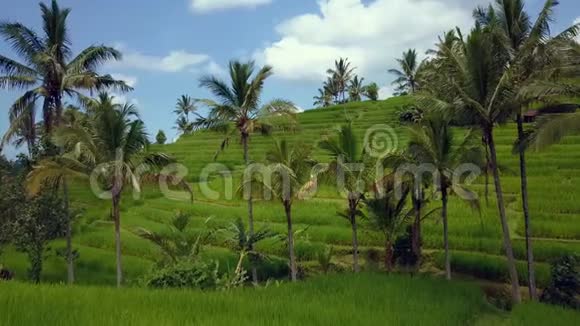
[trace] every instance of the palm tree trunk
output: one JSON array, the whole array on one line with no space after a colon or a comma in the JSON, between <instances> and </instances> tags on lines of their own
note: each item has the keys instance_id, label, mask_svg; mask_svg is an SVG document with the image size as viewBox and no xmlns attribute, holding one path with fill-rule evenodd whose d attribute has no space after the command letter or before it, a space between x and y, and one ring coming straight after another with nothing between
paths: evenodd
<instances>
[{"instance_id":1,"label":"palm tree trunk","mask_svg":"<svg viewBox=\"0 0 580 326\"><path fill-rule=\"evenodd\" d=\"M353 268L355 273L358 273L360 271L358 259L358 241L357 234L356 211L356 200L351 198L349 201L349 218L351 223L352 235L353 257Z\"/></svg>"},{"instance_id":2,"label":"palm tree trunk","mask_svg":"<svg viewBox=\"0 0 580 326\"><path fill-rule=\"evenodd\" d=\"M448 225L447 211L448 201L448 195L446 186L442 184L441 186L442 202L442 211L441 211L443 226L443 237L444 241L445 261L445 265L446 279L451 281L451 260L449 248Z\"/></svg>"},{"instance_id":3,"label":"palm tree trunk","mask_svg":"<svg viewBox=\"0 0 580 326\"><path fill-rule=\"evenodd\" d=\"M284 205L287 220L288 238L288 244L289 256L291 276L291 279L294 283L297 279L297 269L294 248L293 229L292 225L291 208L291 203L285 200Z\"/></svg>"},{"instance_id":4,"label":"palm tree trunk","mask_svg":"<svg viewBox=\"0 0 580 326\"><path fill-rule=\"evenodd\" d=\"M114 192L113 197L113 215L115 230L115 240L116 262L116 267L117 287L120 288L122 284L122 270L121 249L121 245L120 222L120 201L121 197L120 192L118 193Z\"/></svg>"},{"instance_id":5,"label":"palm tree trunk","mask_svg":"<svg viewBox=\"0 0 580 326\"><path fill-rule=\"evenodd\" d=\"M533 252L532 244L530 220L528 200L527 174L526 167L525 151L522 146L518 146L520 167L521 188L522 206L524 215L525 229L526 250L527 258L528 280L529 295L532 300L537 300L537 296L535 276ZM523 119L520 111L517 116L517 121L518 137L520 144L524 141Z\"/></svg>"},{"instance_id":6,"label":"palm tree trunk","mask_svg":"<svg viewBox=\"0 0 580 326\"><path fill-rule=\"evenodd\" d=\"M393 250L391 241L387 238L385 241L385 269L389 272L391 272L393 268L392 259L393 261Z\"/></svg>"},{"instance_id":7,"label":"palm tree trunk","mask_svg":"<svg viewBox=\"0 0 580 326\"><path fill-rule=\"evenodd\" d=\"M491 162L490 163L493 175L499 213L503 236L503 242L507 260L507 265L511 283L513 299L515 303L521 303L521 295L519 289L519 283L510 235L508 223L505 210L503 195L497 162L497 158L492 128L491 127L486 130L487 137L489 144Z\"/></svg>"},{"instance_id":8,"label":"palm tree trunk","mask_svg":"<svg viewBox=\"0 0 580 326\"><path fill-rule=\"evenodd\" d=\"M489 174L490 164L489 149L487 137L484 137L483 142L483 144L485 148L485 172L484 170L485 176L485 190L484 194L486 203L486 206L489 206Z\"/></svg>"},{"instance_id":9,"label":"palm tree trunk","mask_svg":"<svg viewBox=\"0 0 580 326\"><path fill-rule=\"evenodd\" d=\"M62 180L63 186L63 191L64 211L67 225L66 228L66 250L67 272L67 281L70 286L74 283L74 263L72 245L72 218L69 209L69 197L68 186L66 178L64 175Z\"/></svg>"},{"instance_id":10,"label":"palm tree trunk","mask_svg":"<svg viewBox=\"0 0 580 326\"><path fill-rule=\"evenodd\" d=\"M416 187L412 199L415 216L412 228L412 250L415 255L417 259L417 268L419 268L421 263L421 211L421 194L420 185Z\"/></svg>"},{"instance_id":11,"label":"palm tree trunk","mask_svg":"<svg viewBox=\"0 0 580 326\"><path fill-rule=\"evenodd\" d=\"M254 233L253 205L252 192L250 191L247 201L248 205L248 216L249 232L249 236L252 237ZM243 131L241 135L242 136L243 150L244 161L247 169L249 163L249 150L248 145L249 135ZM254 284L258 284L258 278L256 266L255 261L251 258L251 266L252 280ZM254 250L253 249L253 244L251 244L250 251Z\"/></svg>"}]
</instances>

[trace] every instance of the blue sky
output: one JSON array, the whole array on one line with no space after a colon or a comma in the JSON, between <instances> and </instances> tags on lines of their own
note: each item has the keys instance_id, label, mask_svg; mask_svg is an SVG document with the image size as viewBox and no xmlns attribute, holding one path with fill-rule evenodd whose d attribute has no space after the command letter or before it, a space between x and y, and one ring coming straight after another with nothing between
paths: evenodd
<instances>
[{"instance_id":1,"label":"blue sky","mask_svg":"<svg viewBox=\"0 0 580 326\"><path fill-rule=\"evenodd\" d=\"M78 51L92 44L104 44L118 47L124 54L124 61L104 66L100 73L110 73L134 85L135 90L128 94L119 94L119 100L136 103L151 134L163 128L171 139L175 134L173 109L180 94L187 94L195 98L208 97L207 93L196 85L198 78L207 73L222 75L229 59L254 59L259 64L273 64L275 75L265 85L264 99L283 98L292 100L300 107L308 109L327 68L340 56L348 57L367 82L376 81L381 87L381 97L388 97L392 91L389 85L392 78L385 72L394 65L394 58L407 48L416 48L422 53L434 43L437 35L457 25L467 30L471 23L470 14L475 5L488 3L482 0L198 0L145 1L131 0L110 0L88 1L60 0L59 5L72 8L68 23L74 51ZM40 13L37 0L3 0L3 10L0 14L0 21L18 21L40 32ZM576 0L562 0L557 12L556 31L573 23L580 15L580 2ZM8 108L20 92L0 90L0 133L4 134L8 124ZM544 2L540 0L527 0L528 11L535 16ZM4 41L0 39L0 54L13 58L17 58ZM4 150L6 155L13 157L17 151L10 147Z\"/></svg>"}]
</instances>

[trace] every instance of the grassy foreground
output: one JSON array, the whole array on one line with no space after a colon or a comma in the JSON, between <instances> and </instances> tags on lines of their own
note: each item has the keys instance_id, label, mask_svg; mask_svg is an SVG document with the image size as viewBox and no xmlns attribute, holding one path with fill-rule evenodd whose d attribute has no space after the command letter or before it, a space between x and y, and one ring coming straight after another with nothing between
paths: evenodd
<instances>
[{"instance_id":1,"label":"grassy foreground","mask_svg":"<svg viewBox=\"0 0 580 326\"><path fill-rule=\"evenodd\" d=\"M357 275L336 275L295 284L272 284L262 289L247 288L229 292L155 291L134 288L119 290L101 287L79 287L69 288L57 285L34 286L15 282L0 284L0 324L5 325L239 325L421 325L511 324L520 325L545 324L556 321L558 325L577 325L580 320L580 313L542 305L520 306L510 315L499 313L487 305L480 290L473 285L458 282L448 283L441 280L393 275L361 274Z\"/></svg>"}]
</instances>

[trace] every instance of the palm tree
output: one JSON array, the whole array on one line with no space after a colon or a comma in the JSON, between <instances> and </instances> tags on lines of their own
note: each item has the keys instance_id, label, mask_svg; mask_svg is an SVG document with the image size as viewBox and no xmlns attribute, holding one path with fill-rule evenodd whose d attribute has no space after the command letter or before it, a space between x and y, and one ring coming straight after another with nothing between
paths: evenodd
<instances>
[{"instance_id":1,"label":"palm tree","mask_svg":"<svg viewBox=\"0 0 580 326\"><path fill-rule=\"evenodd\" d=\"M183 261L193 261L199 257L202 247L212 235L212 231L201 231L197 234L192 234L186 231L191 221L191 215L182 211L178 211L168 224L168 232L157 232L149 230L145 228L139 228L134 232L140 237L149 241L160 249L164 257L160 262L160 266L164 266L173 264L177 264Z\"/></svg>"},{"instance_id":2,"label":"palm tree","mask_svg":"<svg viewBox=\"0 0 580 326\"><path fill-rule=\"evenodd\" d=\"M420 64L417 53L415 49L410 49L402 54L402 58L396 59L400 67L400 70L396 69L390 69L389 72L397 77L392 84L398 86L397 91L401 92L403 91L412 94L416 92L419 87L418 78L417 74L419 69Z\"/></svg>"},{"instance_id":3,"label":"palm tree","mask_svg":"<svg viewBox=\"0 0 580 326\"><path fill-rule=\"evenodd\" d=\"M266 228L262 228L255 232L249 232L240 217L235 221L237 222L232 223L227 231L229 231L229 236L227 240L238 254L239 256L235 271L236 276L239 277L244 274L243 269L243 262L246 257L254 257L253 261L262 256L262 254L256 251L255 248L256 244L264 240L272 238L276 236L276 234Z\"/></svg>"},{"instance_id":4,"label":"palm tree","mask_svg":"<svg viewBox=\"0 0 580 326\"><path fill-rule=\"evenodd\" d=\"M447 209L448 197L453 191L461 193L461 198L466 200L474 206L478 208L477 196L457 183L454 177L454 170L462 164L468 163L481 164L481 153L480 138L474 136L471 130L467 133L458 146L454 146L454 136L448 119L440 115L433 115L423 120L421 124L410 128L409 152L419 162L430 165L434 170L438 190L441 194L442 207L441 214L443 225L446 279L451 280L451 262L449 249Z\"/></svg>"},{"instance_id":5,"label":"palm tree","mask_svg":"<svg viewBox=\"0 0 580 326\"><path fill-rule=\"evenodd\" d=\"M510 68L511 77L509 81L512 91L515 95L514 102L518 136L517 144L523 144L527 136L523 126L523 114L533 103L552 102L560 96L580 93L578 88L561 78L567 75L573 78L577 73L577 68L570 71L570 67L574 67L578 56L573 53L571 45L580 30L578 25L571 26L555 37L550 38L550 24L553 20L553 11L559 1L547 0L535 23L532 22L529 16L524 10L524 2L520 0L497 0L495 7L490 6L487 10L481 8L476 11L476 16L482 24L500 32L502 36L503 55ZM528 284L530 296L533 300L537 300L531 233L531 225L529 212L525 150L524 146L517 146L520 164L522 207L524 216L528 274Z\"/></svg>"},{"instance_id":6,"label":"palm tree","mask_svg":"<svg viewBox=\"0 0 580 326\"><path fill-rule=\"evenodd\" d=\"M393 244L398 234L404 230L406 219L408 215L404 210L409 192L409 187L404 188L400 195L396 194L392 183L386 185L384 192L382 195L372 199L365 199L365 203L368 211L368 219L372 228L381 232L385 241L385 269L390 272L393 267Z\"/></svg>"},{"instance_id":7,"label":"palm tree","mask_svg":"<svg viewBox=\"0 0 580 326\"><path fill-rule=\"evenodd\" d=\"M351 79L349 84L348 87L349 97L349 101L354 102L362 101L361 100L361 98L364 92L364 89L363 84L364 78L359 78L356 74L353 79Z\"/></svg>"},{"instance_id":8,"label":"palm tree","mask_svg":"<svg viewBox=\"0 0 580 326\"><path fill-rule=\"evenodd\" d=\"M72 151L63 155L75 158L79 165L85 166L80 172L94 171L90 178L97 180L101 188L105 193L99 195L112 199L112 217L114 221L115 231L116 266L117 274L117 288L122 285L121 239L120 228L121 219L120 206L123 189L130 184L136 191L140 191L140 183L137 169L142 171L153 170L172 161L167 155L162 153L150 153L146 151L149 143L144 124L140 119L135 105L126 104L111 104L112 98L102 94L101 99L94 104L96 109L88 127L76 127L64 126L58 129L55 135L55 143L66 149L72 149Z\"/></svg>"},{"instance_id":9,"label":"palm tree","mask_svg":"<svg viewBox=\"0 0 580 326\"><path fill-rule=\"evenodd\" d=\"M182 115L177 118L175 122L176 126L174 127L180 134L185 135L189 134L193 131L194 127L194 125L188 121L186 117Z\"/></svg>"},{"instance_id":10,"label":"palm tree","mask_svg":"<svg viewBox=\"0 0 580 326\"><path fill-rule=\"evenodd\" d=\"M373 101L377 101L379 96L379 86L374 82L372 82L364 87L363 92L364 96L366 96L369 100Z\"/></svg>"},{"instance_id":11,"label":"palm tree","mask_svg":"<svg viewBox=\"0 0 580 326\"><path fill-rule=\"evenodd\" d=\"M233 123L236 128L228 131L215 157L224 149L236 130L240 135L243 151L243 158L246 165L250 165L249 150L249 140L252 133L257 130L266 131L270 129L264 122L264 118L273 115L279 115L292 116L296 111L295 107L291 102L283 100L274 100L260 108L260 99L264 83L272 74L272 67L265 66L255 73L255 65L253 61L242 63L238 61L230 61L229 68L230 86L224 81L214 76L205 76L200 79L200 86L208 89L217 100L200 100L210 108L209 118L204 119L204 127L221 127L225 124ZM253 209L252 196L247 197L248 207L248 220L250 237L254 232ZM252 267L252 281L258 282L256 268Z\"/></svg>"},{"instance_id":12,"label":"palm tree","mask_svg":"<svg viewBox=\"0 0 580 326\"><path fill-rule=\"evenodd\" d=\"M316 107L327 107L331 105L333 96L329 93L326 87L324 87L318 89L318 95L313 97L314 101L313 105Z\"/></svg>"},{"instance_id":13,"label":"palm tree","mask_svg":"<svg viewBox=\"0 0 580 326\"><path fill-rule=\"evenodd\" d=\"M329 105L330 107L330 103L339 104L340 102L340 92L337 79L333 77L328 77L324 83L323 82L322 86L324 90L324 101L328 101Z\"/></svg>"},{"instance_id":14,"label":"palm tree","mask_svg":"<svg viewBox=\"0 0 580 326\"><path fill-rule=\"evenodd\" d=\"M266 160L271 164L267 173L273 177L268 188L283 205L286 216L288 233L287 238L291 275L291 280L296 282L297 276L297 269L294 248L294 233L292 223L292 206L295 200L300 199L304 192L308 189L313 186L311 175L311 169L315 163L312 158L312 149L307 145L300 143L295 144L291 148L285 139L274 143L273 148L266 153Z\"/></svg>"},{"instance_id":15,"label":"palm tree","mask_svg":"<svg viewBox=\"0 0 580 326\"><path fill-rule=\"evenodd\" d=\"M121 59L121 53L111 47L101 46L91 46L81 51L76 57L72 58L71 44L66 23L71 9L62 9L58 6L57 1L53 0L50 7L40 2L44 35L40 36L31 29L19 23L0 23L0 33L21 58L21 62L0 55L0 88L11 89L26 89L25 93L13 103L10 109L10 116L11 126L4 139L9 140L22 127L35 125L35 103L43 97L42 113L45 132L49 135L54 125L59 125L63 109L62 102L64 96L74 97L83 103L86 99L83 92L111 88L127 91L131 89L124 82L115 80L109 75L98 75L96 71L98 67L107 61ZM35 139L33 128L28 128L29 139Z\"/></svg>"},{"instance_id":16,"label":"palm tree","mask_svg":"<svg viewBox=\"0 0 580 326\"><path fill-rule=\"evenodd\" d=\"M337 181L343 183L336 185L346 191L348 206L346 216L351 225L352 235L353 257L353 268L355 272L359 272L358 255L357 218L360 214L359 206L364 197L365 188L362 184L368 182L369 174L369 170L372 164L369 164L367 155L360 151L357 143L357 139L353 131L352 123L348 122L337 130L336 137L324 139L317 145L333 158L329 164L328 174L337 177Z\"/></svg>"},{"instance_id":17,"label":"palm tree","mask_svg":"<svg viewBox=\"0 0 580 326\"><path fill-rule=\"evenodd\" d=\"M200 117L202 117L196 112L197 108L194 101L190 96L186 95L182 95L178 100L174 112L175 113L180 117L184 117L185 121L189 123L189 114L192 114L199 118Z\"/></svg>"},{"instance_id":18,"label":"palm tree","mask_svg":"<svg viewBox=\"0 0 580 326\"><path fill-rule=\"evenodd\" d=\"M339 60L335 60L335 67L327 70L327 74L329 74L329 80L331 80L335 86L337 91L337 100L339 103L343 103L347 100L345 95L347 91L349 81L351 80L355 69L355 67L351 67L351 64L348 60L348 58L340 58Z\"/></svg>"},{"instance_id":19,"label":"palm tree","mask_svg":"<svg viewBox=\"0 0 580 326\"><path fill-rule=\"evenodd\" d=\"M520 302L519 282L506 214L502 188L499 173L496 148L493 133L496 124L504 121L514 110L506 104L511 100L511 94L506 84L509 75L496 52L495 34L477 24L465 42L461 38L450 47L443 44L440 50L443 58L448 65L446 71L446 78L438 82L444 84L438 89L447 89L445 93L435 92L427 97L428 106L445 111L453 110L458 112L465 111L475 116L489 147L490 161L490 166L493 173L496 196L503 236L503 240L512 289L512 294L515 302Z\"/></svg>"}]
</instances>

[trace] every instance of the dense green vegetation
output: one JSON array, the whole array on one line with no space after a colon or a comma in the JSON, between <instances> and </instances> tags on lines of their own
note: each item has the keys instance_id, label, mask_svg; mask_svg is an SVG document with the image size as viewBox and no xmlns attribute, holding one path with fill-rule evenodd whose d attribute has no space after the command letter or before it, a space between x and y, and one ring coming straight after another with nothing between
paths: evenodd
<instances>
[{"instance_id":1,"label":"dense green vegetation","mask_svg":"<svg viewBox=\"0 0 580 326\"><path fill-rule=\"evenodd\" d=\"M294 285L278 285L271 283L267 288L253 289L242 289L231 292L217 292L213 293L174 291L154 291L139 289L119 290L90 287L65 288L47 285L35 288L17 283L0 285L3 320L6 324L19 325L41 323L45 325L119 325L199 324L224 325L235 323L241 325L290 325L301 324L318 325L387 324L410 325L465 325L480 317L506 319L488 306L474 286L466 284L447 284L427 279L363 274L325 277ZM525 323L530 317L520 311L530 308L522 307L513 316L514 324ZM578 316L565 311L566 315L560 316L563 325L572 325L578 321ZM548 321L548 314L535 314L535 322ZM38 313L30 314L27 307L33 303ZM557 308L541 308L545 312L560 312ZM403 314L393 313L398 311L407 311Z\"/></svg>"},{"instance_id":2,"label":"dense green vegetation","mask_svg":"<svg viewBox=\"0 0 580 326\"><path fill-rule=\"evenodd\" d=\"M579 103L580 49L577 39L580 23L552 37L549 27L557 1L548 1L535 22L528 16L520 0L503 0L474 12L475 27L466 34L454 29L441 36L429 59L420 61L416 50L408 50L389 73L396 75L397 97L377 101L377 84L365 85L347 58L337 59L316 99L317 109L299 113L291 101L279 98L262 105L262 92L274 69L269 66L258 67L254 62L231 61L225 81L214 75L200 77L199 86L211 92L211 99L179 98L174 111L180 138L170 145L160 130L153 144L135 105L117 103L107 90L131 90L125 83L95 72L104 61L121 58L121 53L109 47L91 47L73 59L65 25L70 10L41 4L45 38L19 24L0 23L0 32L27 65L0 55L0 87L28 89L10 108L11 125L1 143L27 144L28 152L11 163L0 157L0 238L0 278L15 281L0 284L0 321L10 324L175 324L190 323L213 324L329 324L471 324L547 322L556 313L563 323L576 324L578 313L537 304L521 305L522 298L578 309L580 281L577 256L580 252L580 166L580 136L563 137L578 131L577 113L541 117L536 124L524 124L525 110L565 102ZM491 304L515 310L510 314L493 309L477 285L484 289ZM36 102L43 101L43 121L36 123ZM68 287L23 284L26 279L36 283L68 283ZM62 105L64 98L77 101L78 107ZM39 307L33 315L23 312L32 304ZM100 91L95 99L84 95L86 91ZM201 105L210 108L206 116L197 112ZM116 284L118 289L90 287Z\"/></svg>"}]
</instances>

